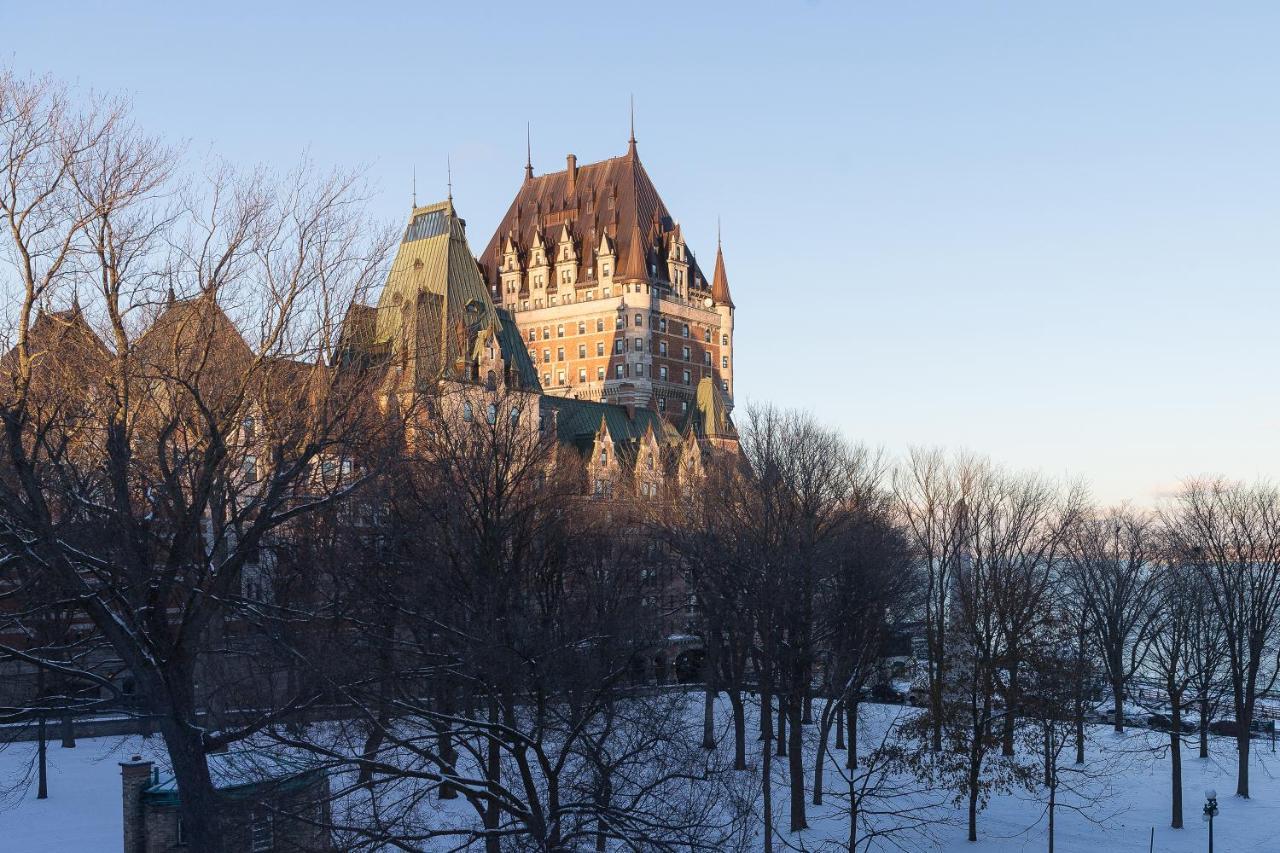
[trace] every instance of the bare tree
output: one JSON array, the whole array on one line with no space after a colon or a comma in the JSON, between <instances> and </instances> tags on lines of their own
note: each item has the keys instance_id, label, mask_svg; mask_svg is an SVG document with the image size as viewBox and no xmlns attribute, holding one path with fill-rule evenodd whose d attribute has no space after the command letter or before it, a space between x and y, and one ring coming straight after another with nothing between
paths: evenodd
<instances>
[{"instance_id":1,"label":"bare tree","mask_svg":"<svg viewBox=\"0 0 1280 853\"><path fill-rule=\"evenodd\" d=\"M938 752L943 748L944 690L946 679L947 644L955 573L964 554L964 532L965 502L986 463L965 456L951 461L941 450L912 448L905 464L894 473L894 484L899 510L925 572L926 588L924 611L930 717L932 723L931 748Z\"/></svg>"},{"instance_id":2,"label":"bare tree","mask_svg":"<svg viewBox=\"0 0 1280 853\"><path fill-rule=\"evenodd\" d=\"M1158 557L1158 534L1152 517L1128 508L1121 508L1086 517L1074 528L1069 545L1071 576L1078 597L1084 604L1112 691L1115 732L1123 732L1126 688L1129 680L1142 666L1156 614L1153 605L1153 565Z\"/></svg>"},{"instance_id":3,"label":"bare tree","mask_svg":"<svg viewBox=\"0 0 1280 853\"><path fill-rule=\"evenodd\" d=\"M0 539L8 553L47 577L78 606L134 677L144 709L158 720L183 797L181 809L196 851L219 849L219 807L205 756L311 699L296 695L266 714L214 733L198 717L197 675L213 638L237 612L247 568L273 534L297 517L348 495L361 479L339 464L331 473L320 461L348 453L386 420L364 389L340 380L328 361L342 309L376 278L386 247L363 221L357 182L348 175L317 176L304 169L277 180L218 169L199 188L174 196L171 152L130 126L123 106L101 102L75 107L67 91L49 82L5 79L0 84L4 155L0 165L0 215L13 272L3 283L12 305L0 413L6 454L0 477ZM156 298L168 285L172 300Z\"/></svg>"},{"instance_id":4,"label":"bare tree","mask_svg":"<svg viewBox=\"0 0 1280 853\"><path fill-rule=\"evenodd\" d=\"M1199 568L1208 586L1226 646L1226 668L1230 679L1238 751L1237 796L1249 797L1250 737L1259 695L1271 689L1280 673L1276 635L1280 614L1280 491L1268 484L1245 485L1219 479L1187 482L1166 515L1177 557Z\"/></svg>"}]
</instances>

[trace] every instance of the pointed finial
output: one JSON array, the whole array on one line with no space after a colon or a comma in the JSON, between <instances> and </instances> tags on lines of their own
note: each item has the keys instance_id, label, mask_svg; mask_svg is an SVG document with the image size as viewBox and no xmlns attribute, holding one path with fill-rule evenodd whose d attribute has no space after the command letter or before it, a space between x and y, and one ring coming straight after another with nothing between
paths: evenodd
<instances>
[{"instance_id":1,"label":"pointed finial","mask_svg":"<svg viewBox=\"0 0 1280 853\"><path fill-rule=\"evenodd\" d=\"M168 306L172 306L176 300L176 293L171 283L167 288L166 303Z\"/></svg>"},{"instance_id":2,"label":"pointed finial","mask_svg":"<svg viewBox=\"0 0 1280 853\"><path fill-rule=\"evenodd\" d=\"M629 145L629 153L635 154L636 146L634 114L634 93L630 98L630 135L628 143Z\"/></svg>"},{"instance_id":3,"label":"pointed finial","mask_svg":"<svg viewBox=\"0 0 1280 853\"><path fill-rule=\"evenodd\" d=\"M417 207L416 188L416 164L414 164L412 172L412 204L415 209Z\"/></svg>"},{"instance_id":4,"label":"pointed finial","mask_svg":"<svg viewBox=\"0 0 1280 853\"><path fill-rule=\"evenodd\" d=\"M452 183L451 160L451 156L447 155L447 197L448 201L452 202Z\"/></svg>"},{"instance_id":5,"label":"pointed finial","mask_svg":"<svg viewBox=\"0 0 1280 853\"><path fill-rule=\"evenodd\" d=\"M721 248L721 221L720 216L717 216L717 246L718 252Z\"/></svg>"},{"instance_id":6,"label":"pointed finial","mask_svg":"<svg viewBox=\"0 0 1280 853\"><path fill-rule=\"evenodd\" d=\"M526 125L526 141L527 155L525 171L525 179L530 181L533 177L533 171L531 159L531 126L528 122Z\"/></svg>"}]
</instances>

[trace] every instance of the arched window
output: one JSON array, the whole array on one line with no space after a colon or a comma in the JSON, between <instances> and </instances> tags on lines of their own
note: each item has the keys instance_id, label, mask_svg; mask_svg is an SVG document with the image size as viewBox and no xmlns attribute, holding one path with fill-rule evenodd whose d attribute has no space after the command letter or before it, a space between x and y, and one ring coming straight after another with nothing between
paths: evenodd
<instances>
[{"instance_id":1,"label":"arched window","mask_svg":"<svg viewBox=\"0 0 1280 853\"><path fill-rule=\"evenodd\" d=\"M473 411L471 403L468 401L463 403L463 420L470 423L473 419Z\"/></svg>"},{"instance_id":2,"label":"arched window","mask_svg":"<svg viewBox=\"0 0 1280 853\"><path fill-rule=\"evenodd\" d=\"M497 419L497 407L495 403L489 403L487 407L487 412L486 419L489 424L495 424Z\"/></svg>"}]
</instances>

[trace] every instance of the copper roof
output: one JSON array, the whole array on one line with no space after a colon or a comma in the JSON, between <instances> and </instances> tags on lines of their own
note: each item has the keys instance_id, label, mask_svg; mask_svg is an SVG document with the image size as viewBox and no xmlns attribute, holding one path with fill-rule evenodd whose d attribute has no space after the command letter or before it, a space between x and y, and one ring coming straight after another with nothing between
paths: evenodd
<instances>
[{"instance_id":1,"label":"copper roof","mask_svg":"<svg viewBox=\"0 0 1280 853\"><path fill-rule=\"evenodd\" d=\"M735 307L730 294L724 263L722 249L718 243L716 261L713 275L712 292L712 298L718 303L726 304L731 308Z\"/></svg>"},{"instance_id":2,"label":"copper roof","mask_svg":"<svg viewBox=\"0 0 1280 853\"><path fill-rule=\"evenodd\" d=\"M643 166L632 143L626 155L590 164L572 166L575 175L571 178L570 169L526 178L479 259L492 292L498 293L502 249L509 236L523 259L539 233L544 241L556 241L564 224L568 226L579 259L579 282L593 277L595 253L605 235L613 242L622 273L639 273L630 266L656 267L660 281L666 278L665 260L669 239L678 228ZM688 277L692 286L710 286L692 258Z\"/></svg>"}]
</instances>

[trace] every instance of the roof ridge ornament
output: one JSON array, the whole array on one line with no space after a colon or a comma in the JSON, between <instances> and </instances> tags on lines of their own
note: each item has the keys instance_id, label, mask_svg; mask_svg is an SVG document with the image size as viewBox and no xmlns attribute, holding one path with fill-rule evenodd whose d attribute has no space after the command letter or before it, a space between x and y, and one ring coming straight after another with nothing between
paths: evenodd
<instances>
[{"instance_id":1,"label":"roof ridge ornament","mask_svg":"<svg viewBox=\"0 0 1280 853\"><path fill-rule=\"evenodd\" d=\"M531 122L526 122L526 150L527 156L525 170L525 180L530 182L533 178L533 169L531 159Z\"/></svg>"},{"instance_id":2,"label":"roof ridge ornament","mask_svg":"<svg viewBox=\"0 0 1280 853\"><path fill-rule=\"evenodd\" d=\"M630 134L628 142L628 155L633 157L637 154L635 132L634 107L634 94L632 93L630 97Z\"/></svg>"}]
</instances>

